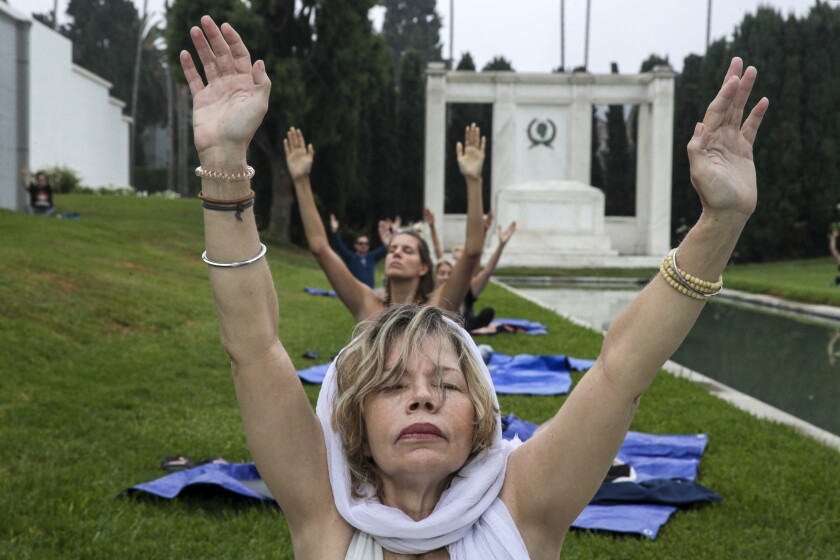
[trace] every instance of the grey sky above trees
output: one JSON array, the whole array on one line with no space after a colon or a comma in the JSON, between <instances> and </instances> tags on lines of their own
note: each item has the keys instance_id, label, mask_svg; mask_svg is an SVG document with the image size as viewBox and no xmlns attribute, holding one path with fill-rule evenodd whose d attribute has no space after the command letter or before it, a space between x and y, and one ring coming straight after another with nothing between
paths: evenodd
<instances>
[{"instance_id":1,"label":"grey sky above trees","mask_svg":"<svg viewBox=\"0 0 840 560\"><path fill-rule=\"evenodd\" d=\"M593 72L609 73L611 61L617 62L622 72L635 72L651 52L666 55L679 70L685 56L691 53L702 54L705 46L707 0L637 0L630 2L619 0L592 0L590 66ZM455 10L454 56L457 62L463 52L470 51L479 69L497 55L507 57L518 71L549 71L558 66L560 59L559 24L559 0L454 0ZM712 40L731 35L732 31L746 13L755 11L759 4L772 6L786 16L791 9L801 18L816 0L713 0L711 31ZM566 67L582 65L586 0L566 0ZM441 37L443 56L449 57L449 0L437 0L437 10L442 20ZM46 12L53 9L53 0L9 0L12 6L26 12ZM149 10L162 14L164 0L149 0ZM371 14L377 27L382 25L382 9L374 9ZM59 0L59 12L63 15L68 0ZM140 10L142 0L134 0Z\"/></svg>"}]
</instances>

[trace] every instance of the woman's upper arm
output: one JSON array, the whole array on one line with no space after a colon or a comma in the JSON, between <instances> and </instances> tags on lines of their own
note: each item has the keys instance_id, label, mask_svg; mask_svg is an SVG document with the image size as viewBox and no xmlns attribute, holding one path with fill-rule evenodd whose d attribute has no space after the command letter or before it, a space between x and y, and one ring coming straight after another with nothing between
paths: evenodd
<instances>
[{"instance_id":1,"label":"woman's upper arm","mask_svg":"<svg viewBox=\"0 0 840 560\"><path fill-rule=\"evenodd\" d=\"M279 341L262 358L248 363L233 363L233 375L244 428L250 450L261 476L286 515L292 532L329 511L333 503L328 474L324 439L321 425L311 407L292 363Z\"/></svg>"},{"instance_id":2,"label":"woman's upper arm","mask_svg":"<svg viewBox=\"0 0 840 560\"><path fill-rule=\"evenodd\" d=\"M469 256L465 253L456 263L452 271L449 279L435 294L430 302L437 307L451 311L456 313L460 311L460 307L470 287L474 263L479 260L479 256Z\"/></svg>"},{"instance_id":3,"label":"woman's upper arm","mask_svg":"<svg viewBox=\"0 0 840 560\"><path fill-rule=\"evenodd\" d=\"M617 390L604 374L600 360L591 368L552 419L548 421L526 442L514 452L510 459L502 497L518 523L554 532L567 529L594 495L604 478L624 439L638 404L638 399Z\"/></svg>"},{"instance_id":4,"label":"woman's upper arm","mask_svg":"<svg viewBox=\"0 0 840 560\"><path fill-rule=\"evenodd\" d=\"M383 305L378 296L366 285L353 276L346 264L334 250L328 248L315 256L318 261L328 280L339 298L358 322L367 318L374 312L380 309Z\"/></svg>"}]
</instances>

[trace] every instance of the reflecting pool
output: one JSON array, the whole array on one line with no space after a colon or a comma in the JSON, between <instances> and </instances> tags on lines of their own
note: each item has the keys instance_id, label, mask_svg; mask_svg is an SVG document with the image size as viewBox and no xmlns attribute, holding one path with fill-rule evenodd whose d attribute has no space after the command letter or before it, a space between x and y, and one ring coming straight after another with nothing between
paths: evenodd
<instances>
[{"instance_id":1,"label":"reflecting pool","mask_svg":"<svg viewBox=\"0 0 840 560\"><path fill-rule=\"evenodd\" d=\"M701 314L696 325L672 359L676 362L787 412L832 433L840 435L840 324L775 312L765 308L730 302L717 298L709 303ZM603 331L634 296L639 288L566 287L536 288L532 286L511 284L520 292L560 312L577 318Z\"/></svg>"}]
</instances>

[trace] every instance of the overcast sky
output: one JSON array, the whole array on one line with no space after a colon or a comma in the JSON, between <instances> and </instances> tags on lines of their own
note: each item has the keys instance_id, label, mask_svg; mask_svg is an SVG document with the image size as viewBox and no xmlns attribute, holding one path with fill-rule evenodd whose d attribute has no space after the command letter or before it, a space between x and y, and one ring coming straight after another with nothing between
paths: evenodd
<instances>
[{"instance_id":1,"label":"overcast sky","mask_svg":"<svg viewBox=\"0 0 840 560\"><path fill-rule=\"evenodd\" d=\"M609 72L611 62L616 61L623 73L637 72L643 60L653 52L667 57L678 71L686 54L703 52L705 47L708 0L591 0L589 70L596 73ZM547 72L560 65L560 0L452 0L454 4L454 56L458 60L463 52L469 51L479 68L499 54L512 61L514 68L519 71ZM711 39L729 36L746 13L754 13L758 5L770 5L784 14L795 12L799 17L807 13L816 0L712 0ZM587 0L565 0L565 59L567 68L583 65ZM438 0L437 7L443 21L441 36L444 57L449 57L450 15L450 0ZM11 5L25 12L46 12L52 10L54 0L9 0ZM162 15L164 0L148 0L150 11ZM377 26L381 25L382 9L373 9L371 16ZM58 0L60 16L64 13L68 0ZM133 0L140 10L143 0Z\"/></svg>"}]
</instances>

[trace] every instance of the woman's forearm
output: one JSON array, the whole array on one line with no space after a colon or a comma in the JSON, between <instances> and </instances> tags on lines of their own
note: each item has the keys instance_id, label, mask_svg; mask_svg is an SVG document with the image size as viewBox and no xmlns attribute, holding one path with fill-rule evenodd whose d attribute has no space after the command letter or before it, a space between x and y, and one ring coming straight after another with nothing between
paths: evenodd
<instances>
[{"instance_id":1,"label":"woman's forearm","mask_svg":"<svg viewBox=\"0 0 840 560\"><path fill-rule=\"evenodd\" d=\"M466 177L467 189L467 213L466 236L464 250L464 256L480 259L483 247L484 236L483 217L482 179Z\"/></svg>"},{"instance_id":2,"label":"woman's forearm","mask_svg":"<svg viewBox=\"0 0 840 560\"><path fill-rule=\"evenodd\" d=\"M276 294L265 258L248 265L235 268L224 268L208 266L210 283L219 316L221 338L223 346L234 362L255 358L265 353L277 341L278 309ZM204 209L205 245L208 259L218 262L238 262L252 258L260 252L260 243L252 207L241 212L241 221L237 219L234 212ZM202 183L202 191L206 197L219 200L233 200L241 198L250 192L250 182L225 183L204 179Z\"/></svg>"},{"instance_id":3,"label":"woman's forearm","mask_svg":"<svg viewBox=\"0 0 840 560\"><path fill-rule=\"evenodd\" d=\"M310 180L308 175L294 179L294 184L300 213L306 237L310 250L316 257L320 254L329 249L329 243L323 223L317 209L312 191Z\"/></svg>"},{"instance_id":4,"label":"woman's forearm","mask_svg":"<svg viewBox=\"0 0 840 560\"><path fill-rule=\"evenodd\" d=\"M615 320L608 330L600 356L607 378L626 395L633 397L640 395L652 381L656 373L680 345L694 324L705 303L680 293L658 274L648 285ZM731 217L719 218L704 214L680 245L677 256L679 269L696 277L713 282L718 279L730 257L740 234L746 222L746 218Z\"/></svg>"}]
</instances>

